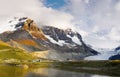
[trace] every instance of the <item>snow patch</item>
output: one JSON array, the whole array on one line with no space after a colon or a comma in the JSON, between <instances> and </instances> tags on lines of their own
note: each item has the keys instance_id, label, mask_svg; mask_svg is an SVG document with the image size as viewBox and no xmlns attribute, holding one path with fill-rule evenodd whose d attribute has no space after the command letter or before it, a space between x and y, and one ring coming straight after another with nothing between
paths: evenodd
<instances>
[{"instance_id":1,"label":"snow patch","mask_svg":"<svg viewBox=\"0 0 120 77\"><path fill-rule=\"evenodd\" d=\"M67 37L71 38L73 42L79 45L83 45L82 44L77 36L74 35L72 38L70 35L67 35Z\"/></svg>"},{"instance_id":2,"label":"snow patch","mask_svg":"<svg viewBox=\"0 0 120 77\"><path fill-rule=\"evenodd\" d=\"M21 22L25 22L26 20L19 21L19 18L14 18L14 19L2 25L1 25L0 29L0 33L2 33L6 31L14 31L19 28L22 28L20 27L15 28L15 25Z\"/></svg>"},{"instance_id":3,"label":"snow patch","mask_svg":"<svg viewBox=\"0 0 120 77\"><path fill-rule=\"evenodd\" d=\"M76 46L75 44L66 43L64 40L58 40L58 42L52 38L48 35L45 35L45 37L47 37L50 41L51 42L60 46L66 45L70 48Z\"/></svg>"},{"instance_id":4,"label":"snow patch","mask_svg":"<svg viewBox=\"0 0 120 77\"><path fill-rule=\"evenodd\" d=\"M14 27L14 26L7 24L6 24L0 27L0 33L2 33L6 31L12 31L16 30Z\"/></svg>"},{"instance_id":5,"label":"snow patch","mask_svg":"<svg viewBox=\"0 0 120 77\"><path fill-rule=\"evenodd\" d=\"M58 45L63 46L64 44L68 44L66 43L65 42L64 40L58 40L58 42L56 41L48 35L45 35L51 42Z\"/></svg>"},{"instance_id":6,"label":"snow patch","mask_svg":"<svg viewBox=\"0 0 120 77\"><path fill-rule=\"evenodd\" d=\"M58 44L58 42L56 41L48 35L45 35L45 37L46 37L53 43Z\"/></svg>"},{"instance_id":7,"label":"snow patch","mask_svg":"<svg viewBox=\"0 0 120 77\"><path fill-rule=\"evenodd\" d=\"M65 45L65 41L61 40L58 40L59 45L62 46L63 46L64 43Z\"/></svg>"},{"instance_id":8,"label":"snow patch","mask_svg":"<svg viewBox=\"0 0 120 77\"><path fill-rule=\"evenodd\" d=\"M70 34L69 36L68 34L67 37L71 38Z\"/></svg>"}]
</instances>

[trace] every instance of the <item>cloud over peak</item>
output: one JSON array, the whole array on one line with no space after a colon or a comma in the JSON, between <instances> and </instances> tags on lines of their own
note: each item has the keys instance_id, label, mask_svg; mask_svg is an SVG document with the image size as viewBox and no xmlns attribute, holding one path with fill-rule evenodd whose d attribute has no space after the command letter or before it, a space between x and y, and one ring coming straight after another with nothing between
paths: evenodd
<instances>
[{"instance_id":1,"label":"cloud over peak","mask_svg":"<svg viewBox=\"0 0 120 77\"><path fill-rule=\"evenodd\" d=\"M74 17L70 14L63 11L60 11L56 9L50 8L52 7L47 7L44 5L44 1L42 0L9 0L11 1L5 0L0 0L0 12L1 10L0 17L1 17L0 21L7 19L7 18L16 17L18 16L19 17L25 16L26 18L26 16L33 19L38 23L44 25L51 25L51 26L53 25L60 28L66 28L63 26L69 27L69 25L74 25L71 22L73 18Z\"/></svg>"}]
</instances>

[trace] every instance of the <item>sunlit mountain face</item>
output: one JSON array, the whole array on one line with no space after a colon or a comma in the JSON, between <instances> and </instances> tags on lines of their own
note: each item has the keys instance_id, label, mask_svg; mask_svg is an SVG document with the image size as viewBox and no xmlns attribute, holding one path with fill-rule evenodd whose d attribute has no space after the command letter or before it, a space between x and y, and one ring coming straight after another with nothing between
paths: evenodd
<instances>
[{"instance_id":1,"label":"sunlit mountain face","mask_svg":"<svg viewBox=\"0 0 120 77\"><path fill-rule=\"evenodd\" d=\"M3 30L3 31L0 35L0 39L5 42L12 46L24 49L27 51L32 52L40 52L40 56L42 52L47 54L43 56L49 59L58 60L68 60L66 59L75 60L80 60L85 58L85 57L99 54L99 53L88 46L86 45L82 39L81 35L77 32L72 31L72 29L67 29L65 30L61 29L51 26L44 26L44 25L39 28L35 22L33 21L35 20L30 19L28 17L24 17L20 18L14 18L14 19L9 21L8 27L11 28L12 26L13 30L12 28L11 30L7 28Z\"/></svg>"}]
</instances>

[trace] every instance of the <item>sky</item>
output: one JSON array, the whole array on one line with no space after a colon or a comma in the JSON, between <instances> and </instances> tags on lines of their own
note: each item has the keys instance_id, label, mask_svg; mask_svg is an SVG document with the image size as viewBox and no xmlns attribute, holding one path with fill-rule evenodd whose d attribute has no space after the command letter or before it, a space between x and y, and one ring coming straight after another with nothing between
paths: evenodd
<instances>
[{"instance_id":1,"label":"sky","mask_svg":"<svg viewBox=\"0 0 120 77\"><path fill-rule=\"evenodd\" d=\"M82 36L85 43L94 46L92 47L105 48L112 48L116 47L120 45L120 4L120 0L0 0L0 26L4 26L5 23L10 19L14 17L24 17L22 16L28 17L36 21L38 25L38 26L43 25L49 25L57 27L63 29L72 28L74 32L75 31L79 32Z\"/></svg>"},{"instance_id":2,"label":"sky","mask_svg":"<svg viewBox=\"0 0 120 77\"><path fill-rule=\"evenodd\" d=\"M65 6L66 2L63 0L46 0L44 4L46 5L44 6L51 7L54 9L58 9L64 6Z\"/></svg>"}]
</instances>

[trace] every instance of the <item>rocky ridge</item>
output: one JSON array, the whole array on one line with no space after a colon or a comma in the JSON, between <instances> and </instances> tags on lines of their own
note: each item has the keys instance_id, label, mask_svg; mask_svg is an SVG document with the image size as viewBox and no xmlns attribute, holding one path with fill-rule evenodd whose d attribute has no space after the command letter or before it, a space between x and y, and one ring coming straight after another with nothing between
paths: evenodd
<instances>
[{"instance_id":1,"label":"rocky ridge","mask_svg":"<svg viewBox=\"0 0 120 77\"><path fill-rule=\"evenodd\" d=\"M99 53L86 45L82 39L81 35L77 32L73 32L71 29L63 30L55 27L49 26L43 26L40 28L38 28L38 27L34 21L26 17L21 18L17 19L17 23L13 25L15 29L14 31L6 31L0 34L0 39L5 42L6 42L12 46L19 47L31 52L40 51L38 52L44 51L48 51L47 57L46 58L57 60L78 60L82 59L87 56L95 55L99 54ZM12 21L8 22L10 23L14 22Z\"/></svg>"}]
</instances>

